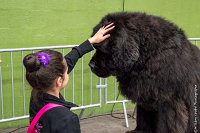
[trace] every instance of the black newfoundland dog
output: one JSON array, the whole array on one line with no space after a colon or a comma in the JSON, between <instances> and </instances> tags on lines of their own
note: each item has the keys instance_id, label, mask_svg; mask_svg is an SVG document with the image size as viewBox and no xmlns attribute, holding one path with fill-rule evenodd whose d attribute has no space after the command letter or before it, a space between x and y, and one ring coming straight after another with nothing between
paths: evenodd
<instances>
[{"instance_id":1,"label":"black newfoundland dog","mask_svg":"<svg viewBox=\"0 0 200 133\"><path fill-rule=\"evenodd\" d=\"M111 75L116 76L119 83L119 88L122 94L129 99L137 103L137 126L135 130L129 132L138 133L200 133L200 95L199 91L200 87L200 50L189 42L183 31L175 25L159 17L143 14L145 13L128 13L124 12L122 13L115 13L106 15L94 29L92 34L95 34L99 28L112 22L115 24L115 29L110 32L111 37L102 43L95 45L96 52L89 63L92 71L98 76L103 77L107 77Z\"/></svg>"}]
</instances>

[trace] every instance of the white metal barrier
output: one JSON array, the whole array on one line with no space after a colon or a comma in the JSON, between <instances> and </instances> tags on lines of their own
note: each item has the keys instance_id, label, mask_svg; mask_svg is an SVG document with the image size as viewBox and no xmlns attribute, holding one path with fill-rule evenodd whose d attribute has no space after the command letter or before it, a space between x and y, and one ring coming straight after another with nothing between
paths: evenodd
<instances>
[{"instance_id":1,"label":"white metal barrier","mask_svg":"<svg viewBox=\"0 0 200 133\"><path fill-rule=\"evenodd\" d=\"M0 49L0 59L2 60L2 64L0 64L0 123L28 118L29 116L27 111L28 107L29 100L27 100L27 96L26 91L30 91L31 89L27 89L26 85L25 76L24 78L25 73L24 68L22 62L24 56L26 52L28 53L44 49L51 49L60 50L64 56L66 54L65 51L77 45L68 45L66 46L60 46L40 47L26 48L4 49ZM116 80L114 78L114 86L108 88L108 83L107 79L99 78L93 75L91 71L89 71L89 76L84 77L85 71L84 65L84 60L85 57L79 60L81 66L80 69L74 69L71 73L71 87L67 88L72 88L71 93L71 101L74 103L78 103L79 107L72 108L72 110L76 110L81 109L80 118L86 108L97 107L102 107L102 90L104 90L104 104L112 104L121 103L123 106L124 114L126 122L126 126L129 127L126 108L126 103L130 101L125 99L119 100L118 101L118 97ZM85 101L84 92L86 89L84 89L84 80L85 78L89 79L89 83L87 82L87 99L89 95L88 103L84 104ZM112 89L111 88L115 89L111 92L114 94L114 98L108 99L108 89ZM15 107L19 105L15 105L21 102L22 104L21 112L16 113ZM200 38L188 38L193 44L197 45ZM80 92L80 101L75 101L76 94L78 89ZM5 105L11 103L11 114L6 114L10 108L5 108ZM81 75L75 80L75 75L76 70L80 71ZM19 95L21 94L20 101L15 101L16 93ZM75 81L81 81L80 86L77 90ZM17 77L16 79L16 73L21 75L20 81ZM66 97L66 92L69 92L64 89L63 96ZM20 89L16 89L16 86L21 88L20 93L18 92ZM92 57L93 53L91 52L88 56ZM93 96L94 96L99 100L94 100ZM17 68L15 61L18 60L17 64ZM9 90L11 94L6 93ZM11 101L7 103L10 97ZM19 55L15 57L14 54ZM19 113L21 115L15 115ZM7 60L5 62L4 58ZM89 69L89 67L86 68ZM19 54L20 52L20 57ZM95 79L97 80L92 80ZM98 79L98 84L97 82Z\"/></svg>"},{"instance_id":2,"label":"white metal barrier","mask_svg":"<svg viewBox=\"0 0 200 133\"><path fill-rule=\"evenodd\" d=\"M25 56L25 52L29 53L37 51L37 50L50 49L60 50L64 56L66 50L73 47L78 45L68 45L66 46L58 46L42 47L26 48L4 49L0 49L0 59L2 60L2 64L0 66L0 110L1 108L0 122L6 122L16 120L24 119L29 117L27 109L28 109L27 103L29 103L29 99L27 100L25 91L31 91L31 88L28 89L24 86L26 86L25 73L24 67L22 63L23 57ZM84 109L94 107L100 107L101 105L101 89L98 89L98 94L95 94L98 99L99 100L94 103L93 101L93 97L92 97L94 89L93 86L93 76L91 71L90 73L90 77L88 77L90 82L89 90L90 92L90 97L89 102L86 106L84 103L84 62L83 58L78 62L81 62L81 75L82 76L78 77L79 82L81 79L81 86L80 84L77 88L80 93L80 101L78 102L75 101L75 94L77 89L75 89L76 84L75 79L75 70L73 70L71 75L72 79L71 88L72 88L71 92L72 97L70 101L78 103L79 107L75 107L71 110L76 110L81 109L80 118L82 114L84 110ZM20 113L16 113L16 107L19 102L23 103L23 105L20 111L24 113L20 115L15 115ZM5 116L6 112L10 111L4 107L7 106L9 100L12 102L10 102L12 107L10 109L12 110L11 114ZM16 101L16 90L18 91L20 90L22 95L21 96L21 101ZM16 77L15 75L16 71L20 71L21 78ZM6 91L10 90L11 94L9 95L12 97L6 96L8 95ZM64 88L63 95L65 98L66 96L66 91ZM14 57L14 54L21 55L20 57ZM13 58L15 58L19 64L15 64L15 62ZM5 61L9 59L9 63ZM15 84L19 84L19 81L21 85L17 85ZM21 90L18 88L16 87L21 87ZM92 56L92 53L89 55ZM9 99L7 98L11 98L11 100ZM5 83L8 82L10 83Z\"/></svg>"}]
</instances>

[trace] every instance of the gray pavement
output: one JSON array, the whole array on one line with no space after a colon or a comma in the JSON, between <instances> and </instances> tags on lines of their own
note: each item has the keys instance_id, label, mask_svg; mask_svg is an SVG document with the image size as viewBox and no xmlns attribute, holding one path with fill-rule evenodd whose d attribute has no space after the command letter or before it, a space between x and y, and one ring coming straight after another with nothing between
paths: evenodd
<instances>
[{"instance_id":1,"label":"gray pavement","mask_svg":"<svg viewBox=\"0 0 200 133\"><path fill-rule=\"evenodd\" d=\"M133 130L136 126L136 124L135 119L131 118L129 118L129 128L126 127L125 119L121 119L115 118L110 115L105 115L101 116L95 117L84 119L83 118L80 122L81 126L81 132L84 133L125 133L126 131ZM22 128L18 130L11 133L24 133L26 132L26 128ZM7 130L0 129L0 133L8 133L14 130L16 129L5 129ZM114 116L121 117L123 117L123 115L119 114L114 114ZM127 112L130 114L133 112Z\"/></svg>"},{"instance_id":2,"label":"gray pavement","mask_svg":"<svg viewBox=\"0 0 200 133\"><path fill-rule=\"evenodd\" d=\"M127 131L132 130L136 127L136 123L135 119L129 118L129 128L126 127L125 119L119 119L111 117L111 115L107 115L105 116L101 116L93 118L91 118L84 120L81 121L81 127L82 133L125 133Z\"/></svg>"}]
</instances>

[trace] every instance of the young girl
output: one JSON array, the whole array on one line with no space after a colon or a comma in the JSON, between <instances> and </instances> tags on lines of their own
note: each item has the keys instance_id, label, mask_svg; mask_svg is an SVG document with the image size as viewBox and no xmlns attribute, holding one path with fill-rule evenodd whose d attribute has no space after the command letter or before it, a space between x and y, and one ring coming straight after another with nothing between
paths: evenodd
<instances>
[{"instance_id":1,"label":"young girl","mask_svg":"<svg viewBox=\"0 0 200 133\"><path fill-rule=\"evenodd\" d=\"M36 133L80 133L80 126L78 116L69 110L71 107L75 107L75 104L65 101L60 92L67 84L69 79L68 75L71 71L75 65L79 58L80 58L85 54L93 50L92 44L101 42L110 37L110 35L106 33L114 28L113 23L99 29L99 31L92 37L77 47L72 48L72 51L70 52L63 58L62 54L56 51L50 50L44 50L34 53L28 55L24 57L23 63L26 69L26 79L33 89L31 94L30 105L30 123L36 115L43 107L49 103L63 105L58 107L53 108L45 112L40 118L34 127Z\"/></svg>"}]
</instances>

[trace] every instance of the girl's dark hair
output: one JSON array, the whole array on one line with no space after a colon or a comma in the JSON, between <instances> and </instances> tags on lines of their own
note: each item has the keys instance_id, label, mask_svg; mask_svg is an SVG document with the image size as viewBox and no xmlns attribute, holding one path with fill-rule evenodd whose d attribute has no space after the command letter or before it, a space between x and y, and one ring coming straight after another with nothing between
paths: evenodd
<instances>
[{"instance_id":1,"label":"girl's dark hair","mask_svg":"<svg viewBox=\"0 0 200 133\"><path fill-rule=\"evenodd\" d=\"M26 78L28 82L31 86L33 88L32 95L33 96L35 97L36 95L36 99L41 98L44 93L45 92L49 89L53 87L53 83L57 77L61 76L61 78L66 70L66 67L63 62L63 58L62 54L56 51L50 50L41 50L43 51L38 51L40 52L30 54L24 57L23 62L24 65L26 69ZM46 66L43 65L38 59L38 53L45 53L49 55L50 57L49 64Z\"/></svg>"}]
</instances>

